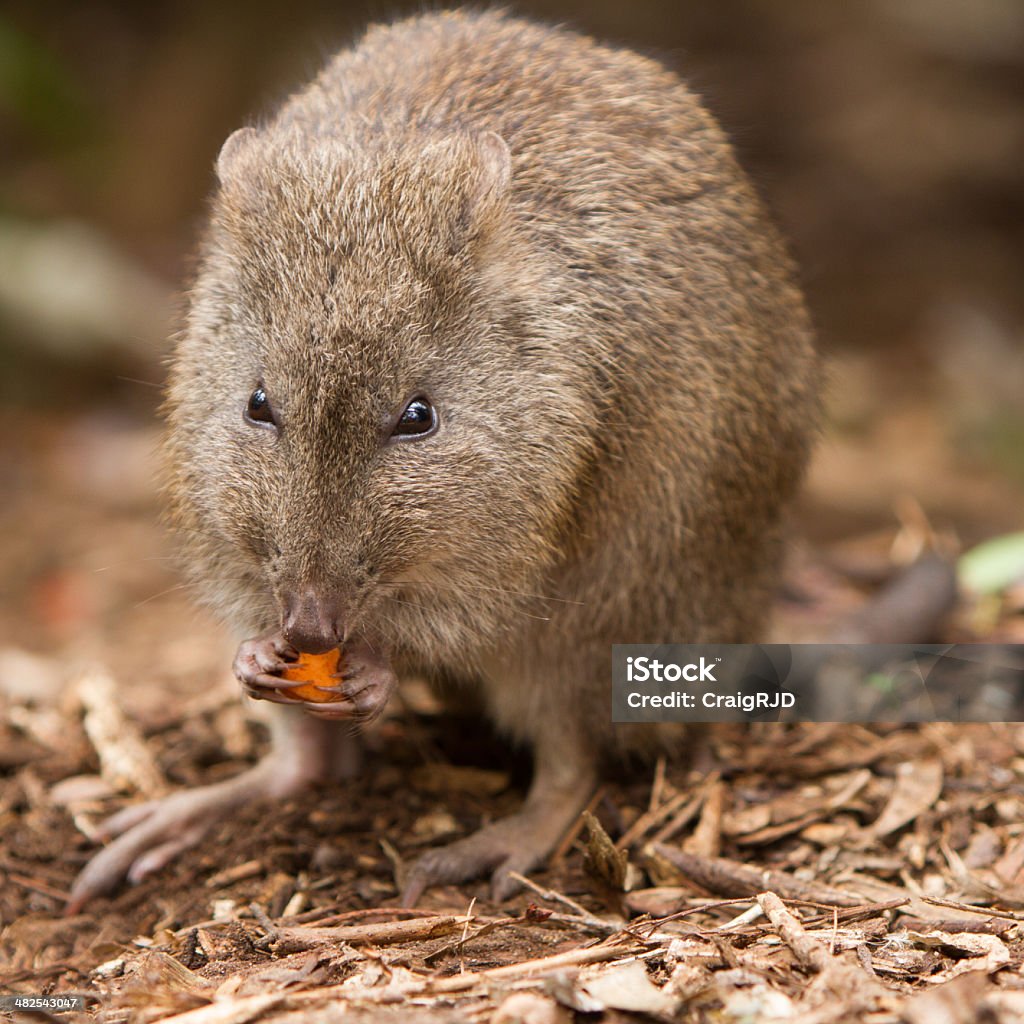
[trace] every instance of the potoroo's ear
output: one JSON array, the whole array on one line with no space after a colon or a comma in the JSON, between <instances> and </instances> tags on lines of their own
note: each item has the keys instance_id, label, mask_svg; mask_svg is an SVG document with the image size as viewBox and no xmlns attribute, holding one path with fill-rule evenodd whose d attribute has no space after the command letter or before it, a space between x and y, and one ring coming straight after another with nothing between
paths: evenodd
<instances>
[{"instance_id":1,"label":"potoroo's ear","mask_svg":"<svg viewBox=\"0 0 1024 1024\"><path fill-rule=\"evenodd\" d=\"M511 157L509 149L503 138L492 130L463 141L462 154L468 165L465 171L463 201L458 222L464 237L488 233L489 214L496 210L509 191L511 180Z\"/></svg>"},{"instance_id":2,"label":"potoroo's ear","mask_svg":"<svg viewBox=\"0 0 1024 1024\"><path fill-rule=\"evenodd\" d=\"M248 155L252 150L254 143L258 137L256 130L250 127L244 127L233 132L224 143L221 149L216 162L216 172L218 179L223 187L229 187L247 161Z\"/></svg>"},{"instance_id":3,"label":"potoroo's ear","mask_svg":"<svg viewBox=\"0 0 1024 1024\"><path fill-rule=\"evenodd\" d=\"M476 192L470 199L475 204L491 199L500 198L507 192L511 182L511 155L507 144L500 135L492 131L486 131L476 138L476 146L480 175Z\"/></svg>"},{"instance_id":4,"label":"potoroo's ear","mask_svg":"<svg viewBox=\"0 0 1024 1024\"><path fill-rule=\"evenodd\" d=\"M461 133L441 138L427 144L420 154L422 173L449 188L454 185L458 195L451 195L449 200L453 214L452 227L454 232L452 243L454 249L460 248L472 238L488 234L490 215L500 207L509 190L511 179L511 155L507 145L500 135L491 130L478 134Z\"/></svg>"}]
</instances>

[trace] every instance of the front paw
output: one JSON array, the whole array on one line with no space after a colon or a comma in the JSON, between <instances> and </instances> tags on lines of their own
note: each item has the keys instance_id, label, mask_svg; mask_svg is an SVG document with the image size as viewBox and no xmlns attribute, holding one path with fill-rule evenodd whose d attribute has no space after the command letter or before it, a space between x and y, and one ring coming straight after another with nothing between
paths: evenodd
<instances>
[{"instance_id":1,"label":"front paw","mask_svg":"<svg viewBox=\"0 0 1024 1024\"><path fill-rule=\"evenodd\" d=\"M280 692L296 685L280 678L280 674L298 658L298 652L284 638L280 631L274 630L255 638L244 641L240 644L233 663L233 671L247 695L255 699L262 699L285 703L295 703L280 699Z\"/></svg>"},{"instance_id":2,"label":"front paw","mask_svg":"<svg viewBox=\"0 0 1024 1024\"><path fill-rule=\"evenodd\" d=\"M305 710L318 717L332 719L351 719L361 724L371 721L382 713L397 684L397 678L386 655L363 640L355 640L344 644L337 686L333 688L339 699L328 703L304 703Z\"/></svg>"},{"instance_id":3,"label":"front paw","mask_svg":"<svg viewBox=\"0 0 1024 1024\"><path fill-rule=\"evenodd\" d=\"M289 692L309 684L301 680L291 681L281 678L281 674L299 658L299 652L276 630L243 642L238 648L233 667L246 695L252 698L301 708L311 714L324 719L348 719L364 725L381 714L397 684L388 656L364 640L358 639L345 644L334 687L317 687L336 696L331 701L308 701Z\"/></svg>"}]
</instances>

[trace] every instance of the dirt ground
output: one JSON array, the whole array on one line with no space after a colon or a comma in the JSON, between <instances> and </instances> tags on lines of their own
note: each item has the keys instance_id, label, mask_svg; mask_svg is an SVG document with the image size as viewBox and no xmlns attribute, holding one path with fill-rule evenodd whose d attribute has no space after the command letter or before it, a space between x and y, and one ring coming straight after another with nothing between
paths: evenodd
<instances>
[{"instance_id":1,"label":"dirt ground","mask_svg":"<svg viewBox=\"0 0 1024 1024\"><path fill-rule=\"evenodd\" d=\"M193 604L170 563L152 480L156 428L150 415L74 410L62 418L21 413L2 431L3 519L0 678L0 992L15 994L81 993L88 1007L60 1019L204 1024L261 1020L716 1021L777 1020L1024 1021L1024 725L771 725L698 727L677 761L613 767L587 818L517 898L494 905L483 883L434 889L415 911L398 909L397 880L418 853L516 808L528 777L528 763L478 722L444 709L415 683L371 731L365 776L349 790L312 790L303 799L242 811L161 873L66 918L61 909L74 875L96 847L87 836L105 815L145 796L227 777L254 761L267 744L264 728L246 715L228 672L232 644ZM808 486L775 631L778 639L810 639L853 609L929 530L953 544L1010 526L1021 496L1003 477L957 466L925 412L892 402L867 430L834 432L826 441ZM963 599L939 640L1024 639L1024 598L1010 590L987 603ZM906 496L898 459L920 468L931 524ZM878 472L878 449L902 429L909 447Z\"/></svg>"},{"instance_id":2,"label":"dirt ground","mask_svg":"<svg viewBox=\"0 0 1024 1024\"><path fill-rule=\"evenodd\" d=\"M244 709L229 670L234 646L175 574L152 477L161 359L211 184L213 159L227 133L267 111L370 18L423 6L417 2L88 3L14 2L0 12L0 896L0 995L81 994L86 1006L57 1020L242 1024L273 1021L692 1022L904 1021L913 1024L1024 1021L1024 725L728 726L698 728L671 762L610 767L605 786L545 871L533 873L521 895L496 906L482 883L431 890L414 912L397 905L402 871L422 852L516 809L529 777L526 757L413 682L370 732L362 781L239 813L161 873L66 918L61 911L75 875L97 848L94 828L113 812L157 794L227 778L255 762L267 746L266 729ZM1024 19L1013 0L845 4L721 0L714 4L525 0L513 7L667 59L707 98L791 243L830 367L828 422L798 514L773 635L779 641L819 640L924 547L956 554L1021 528L1024 503L1024 232L1019 180L1024 146ZM1007 582L980 596L963 595L934 640L1024 642L1024 584Z\"/></svg>"}]
</instances>

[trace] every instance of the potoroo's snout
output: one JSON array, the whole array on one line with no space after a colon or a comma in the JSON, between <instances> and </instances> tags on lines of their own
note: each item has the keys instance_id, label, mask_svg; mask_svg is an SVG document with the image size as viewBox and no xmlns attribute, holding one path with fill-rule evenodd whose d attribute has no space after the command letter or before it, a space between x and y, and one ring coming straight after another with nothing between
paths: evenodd
<instances>
[{"instance_id":1,"label":"potoroo's snout","mask_svg":"<svg viewBox=\"0 0 1024 1024\"><path fill-rule=\"evenodd\" d=\"M300 651L312 654L324 653L342 642L346 633L344 612L338 599L317 586L305 585L285 595L282 622L282 632L287 641Z\"/></svg>"}]
</instances>

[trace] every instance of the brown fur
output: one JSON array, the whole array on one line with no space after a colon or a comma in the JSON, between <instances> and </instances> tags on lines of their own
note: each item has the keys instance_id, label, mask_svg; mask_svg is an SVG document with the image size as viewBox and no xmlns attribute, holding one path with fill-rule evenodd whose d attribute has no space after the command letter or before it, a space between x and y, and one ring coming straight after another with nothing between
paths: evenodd
<instances>
[{"instance_id":1,"label":"brown fur","mask_svg":"<svg viewBox=\"0 0 1024 1024\"><path fill-rule=\"evenodd\" d=\"M267 123L229 140L187 326L174 359L169 401L170 500L192 574L210 601L243 636L278 625L283 595L308 582L334 590L354 626L388 646L399 664L476 677L498 726L539 750L564 749L567 768L615 746L609 699L612 642L749 641L759 637L778 565L780 514L799 483L817 420L818 373L809 321L786 254L718 126L677 76L652 60L574 34L493 13L451 12L373 28ZM417 443L383 444L382 422L422 388L440 412L440 432ZM242 423L247 397L261 378L283 421L280 436Z\"/></svg>"}]
</instances>

